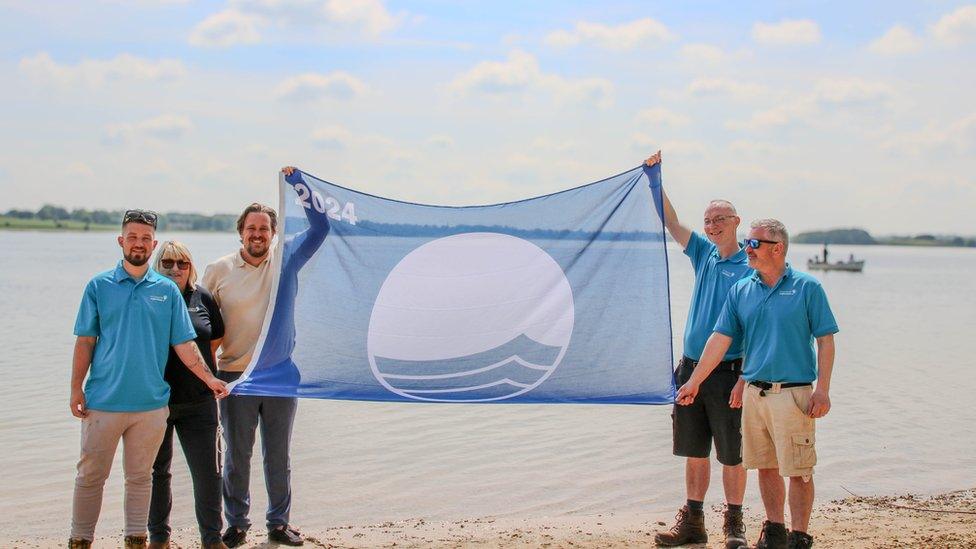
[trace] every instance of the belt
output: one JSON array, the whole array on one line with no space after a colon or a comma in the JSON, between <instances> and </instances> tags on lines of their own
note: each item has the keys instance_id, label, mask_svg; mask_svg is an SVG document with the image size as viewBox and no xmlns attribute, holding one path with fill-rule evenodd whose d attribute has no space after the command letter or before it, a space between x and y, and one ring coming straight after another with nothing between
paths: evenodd
<instances>
[{"instance_id":1,"label":"belt","mask_svg":"<svg viewBox=\"0 0 976 549\"><path fill-rule=\"evenodd\" d=\"M760 396L765 396L767 389L774 393L779 393L781 389L810 386L813 384L809 382L799 383L772 383L760 381L752 381L748 384L760 388Z\"/></svg>"},{"instance_id":2,"label":"belt","mask_svg":"<svg viewBox=\"0 0 976 549\"><path fill-rule=\"evenodd\" d=\"M716 368L716 370L726 370L741 374L742 368L742 358L720 362ZM693 368L697 366L699 362L691 359L684 355L681 360L686 364Z\"/></svg>"}]
</instances>

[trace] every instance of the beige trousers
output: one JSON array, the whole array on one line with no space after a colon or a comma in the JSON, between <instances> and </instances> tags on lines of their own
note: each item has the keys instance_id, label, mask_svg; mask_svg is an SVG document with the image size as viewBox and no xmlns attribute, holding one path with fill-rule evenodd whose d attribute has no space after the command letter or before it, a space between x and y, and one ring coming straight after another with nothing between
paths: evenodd
<instances>
[{"instance_id":1,"label":"beige trousers","mask_svg":"<svg viewBox=\"0 0 976 549\"><path fill-rule=\"evenodd\" d=\"M146 535L152 483L151 469L165 432L168 408L164 407L146 412L112 412L89 410L89 416L82 420L81 439L81 455L77 467L78 472L75 482L71 530L71 538L93 541L96 524L100 513L104 484L110 473L119 440L123 440L123 465L125 480L125 497L124 510L125 524L124 535Z\"/></svg>"}]
</instances>

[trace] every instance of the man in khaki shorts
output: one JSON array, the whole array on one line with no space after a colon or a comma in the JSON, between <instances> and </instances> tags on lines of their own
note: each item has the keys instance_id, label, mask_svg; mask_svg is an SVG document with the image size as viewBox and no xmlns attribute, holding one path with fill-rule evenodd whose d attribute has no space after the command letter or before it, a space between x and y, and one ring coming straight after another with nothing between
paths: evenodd
<instances>
[{"instance_id":1,"label":"man in khaki shorts","mask_svg":"<svg viewBox=\"0 0 976 549\"><path fill-rule=\"evenodd\" d=\"M743 464L746 469L758 469L760 490L767 517L756 548L805 548L813 546L813 539L807 532L814 496L813 472L816 462L815 439L815 419L825 416L830 408L829 390L834 357L833 334L839 330L819 280L805 273L794 271L786 262L788 234L783 223L772 219L756 220L745 243L750 265L757 271L754 276L741 280L731 289L725 306L707 343L698 366L689 381L680 388L675 401L686 406L694 401L702 382L721 360L733 339L742 337L744 350L743 377L748 383L743 399ZM786 532L784 508L786 493L783 477L790 477L789 501L792 531Z\"/></svg>"}]
</instances>

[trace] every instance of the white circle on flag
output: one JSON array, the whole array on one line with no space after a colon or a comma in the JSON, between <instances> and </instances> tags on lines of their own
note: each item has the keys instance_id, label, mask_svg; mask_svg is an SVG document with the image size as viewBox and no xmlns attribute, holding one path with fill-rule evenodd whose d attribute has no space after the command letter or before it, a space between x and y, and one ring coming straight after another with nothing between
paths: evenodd
<instances>
[{"instance_id":1,"label":"white circle on flag","mask_svg":"<svg viewBox=\"0 0 976 549\"><path fill-rule=\"evenodd\" d=\"M367 351L373 375L388 390L411 399L440 402L474 402L507 399L532 391L550 376L564 357L573 332L575 310L572 289L561 267L546 251L526 240L505 234L481 232L455 235L430 241L409 252L388 274L374 302L367 335Z\"/></svg>"}]
</instances>

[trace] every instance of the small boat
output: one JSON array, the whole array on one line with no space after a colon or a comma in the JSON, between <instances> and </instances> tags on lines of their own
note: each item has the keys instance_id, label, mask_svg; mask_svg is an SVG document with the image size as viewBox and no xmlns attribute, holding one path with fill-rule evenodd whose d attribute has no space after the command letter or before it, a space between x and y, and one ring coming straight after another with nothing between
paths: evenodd
<instances>
[{"instance_id":1,"label":"small boat","mask_svg":"<svg viewBox=\"0 0 976 549\"><path fill-rule=\"evenodd\" d=\"M831 263L828 260L828 250L825 243L822 257L818 256L808 259L807 266L809 270L834 271L862 272L865 261L854 258L853 254L850 255L847 261L839 261Z\"/></svg>"}]
</instances>

